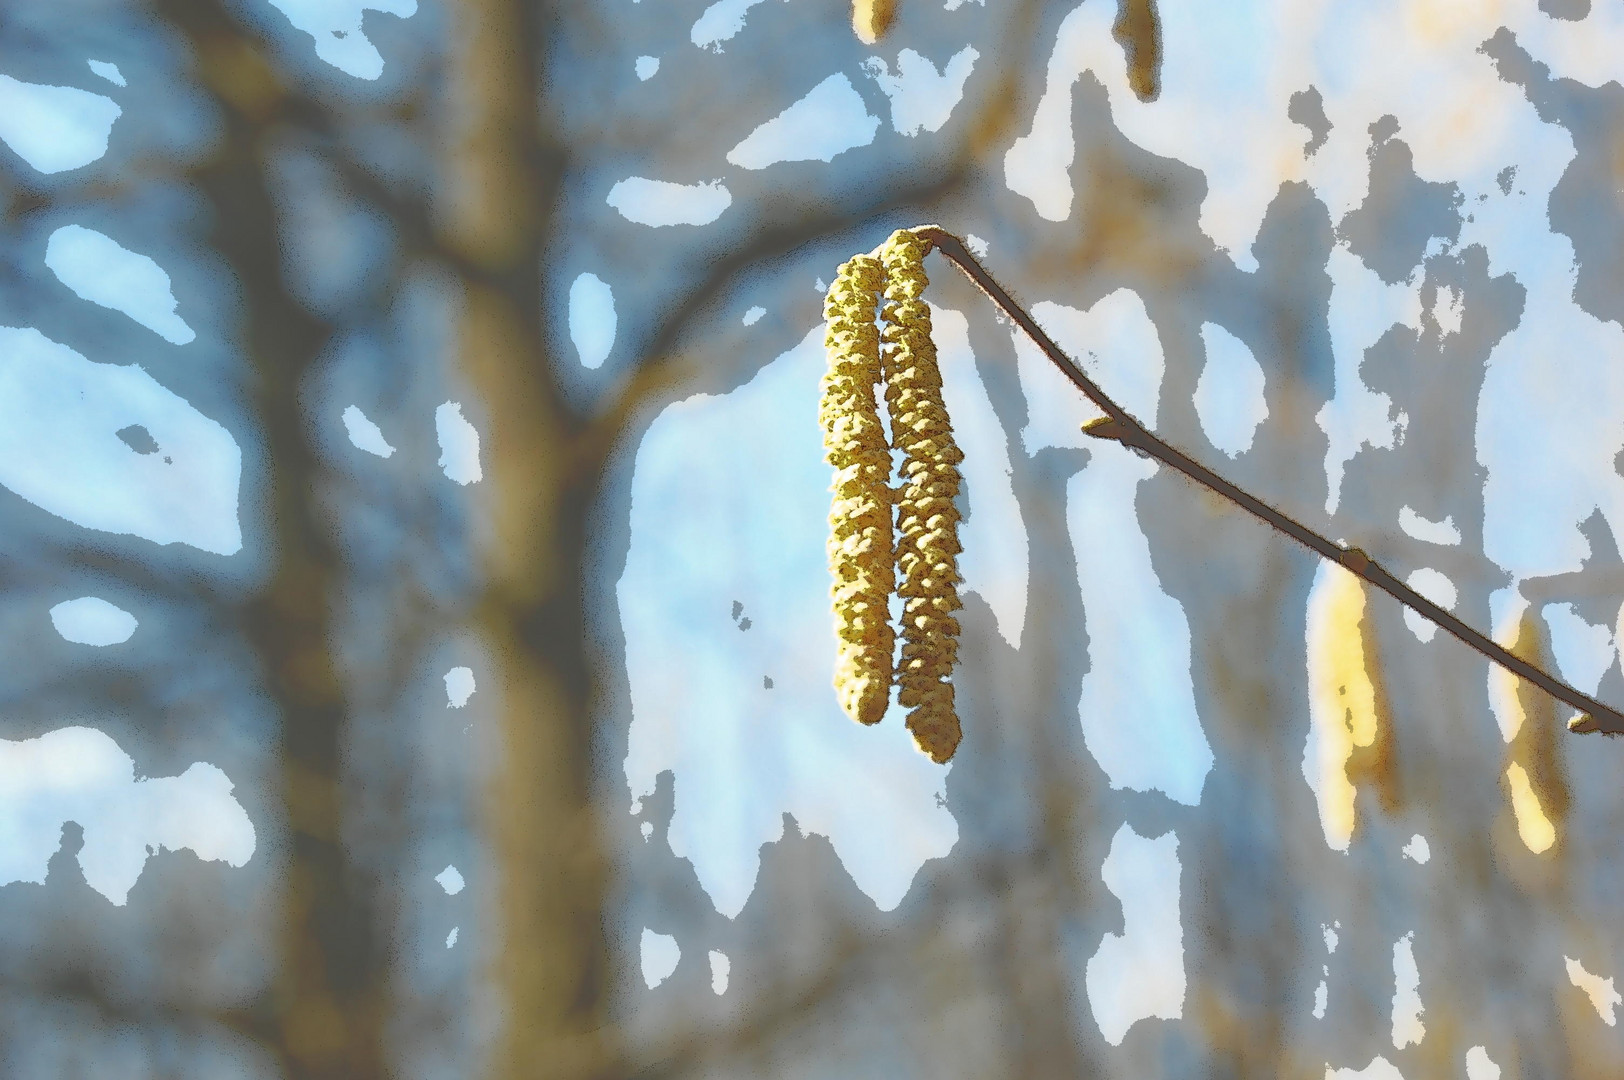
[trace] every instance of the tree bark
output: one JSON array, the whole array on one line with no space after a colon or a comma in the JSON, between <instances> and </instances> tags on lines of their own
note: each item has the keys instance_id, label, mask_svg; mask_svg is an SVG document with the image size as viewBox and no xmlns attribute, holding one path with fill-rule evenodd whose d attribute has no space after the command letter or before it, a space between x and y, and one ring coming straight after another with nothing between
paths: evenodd
<instances>
[{"instance_id":1,"label":"tree bark","mask_svg":"<svg viewBox=\"0 0 1624 1080\"><path fill-rule=\"evenodd\" d=\"M564 405L542 329L543 258L562 170L562 153L538 119L546 9L514 0L463 0L454 10L455 40L449 81L458 99L459 130L448 142L447 196L437 215L446 241L474 271L466 278L458 344L460 370L477 394L484 478L479 486L485 590L476 610L477 628L497 670L489 673L500 697L499 755L485 800L484 831L496 857L498 920L487 976L504 1008L491 1076L571 1078L611 1075L617 1052L606 1025L607 950L601 918L606 861L591 789L591 687L584 640L584 557L586 519L599 471L596 463L578 460L584 423Z\"/></svg>"}]
</instances>

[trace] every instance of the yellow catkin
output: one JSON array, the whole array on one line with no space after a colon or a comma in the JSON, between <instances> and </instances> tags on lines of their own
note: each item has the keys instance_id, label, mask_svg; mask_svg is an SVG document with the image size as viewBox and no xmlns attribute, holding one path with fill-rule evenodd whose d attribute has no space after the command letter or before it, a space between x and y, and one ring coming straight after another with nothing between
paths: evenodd
<instances>
[{"instance_id":1,"label":"yellow catkin","mask_svg":"<svg viewBox=\"0 0 1624 1080\"><path fill-rule=\"evenodd\" d=\"M895 584L890 453L878 412L875 387L881 380L879 334L874 315L885 276L879 260L872 255L859 255L842 265L825 298L827 373L822 380L820 414L827 460L835 469L827 556L834 580L832 591L838 643L834 683L841 706L855 721L876 724L887 709L893 673L894 634L889 619L888 603Z\"/></svg>"},{"instance_id":2,"label":"yellow catkin","mask_svg":"<svg viewBox=\"0 0 1624 1080\"><path fill-rule=\"evenodd\" d=\"M1491 679L1491 701L1509 745L1509 760L1505 775L1518 835L1530 852L1542 855L1555 845L1570 801L1557 744L1558 717L1555 701L1528 683L1495 669L1496 677ZM1536 608L1524 605L1507 619L1500 635L1501 643L1520 659L1551 670L1550 630Z\"/></svg>"},{"instance_id":3,"label":"yellow catkin","mask_svg":"<svg viewBox=\"0 0 1624 1080\"><path fill-rule=\"evenodd\" d=\"M897 540L898 593L904 600L899 702L910 709L906 723L919 748L939 764L951 759L962 737L950 678L956 660L959 623L952 613L963 607L958 594L959 514L953 502L962 484L958 465L964 458L953 438L932 336L930 314L923 295L927 282L922 261L930 245L905 229L894 233L879 252L886 275L882 358L894 448L903 452L903 486L898 499Z\"/></svg>"},{"instance_id":4,"label":"yellow catkin","mask_svg":"<svg viewBox=\"0 0 1624 1080\"><path fill-rule=\"evenodd\" d=\"M1527 771L1519 763L1513 762L1507 766L1506 777L1510 792L1514 816L1519 836L1529 851L1539 855L1554 845L1557 836L1555 827L1544 812L1541 802L1529 778Z\"/></svg>"},{"instance_id":5,"label":"yellow catkin","mask_svg":"<svg viewBox=\"0 0 1624 1080\"><path fill-rule=\"evenodd\" d=\"M1304 773L1315 792L1326 842L1334 850L1347 852L1355 827L1356 788L1347 771L1356 749L1373 746L1378 734L1377 697L1363 627L1367 595L1362 579L1330 561L1320 566L1309 594L1306 623L1307 669L1310 710L1310 736L1304 759Z\"/></svg>"},{"instance_id":6,"label":"yellow catkin","mask_svg":"<svg viewBox=\"0 0 1624 1080\"><path fill-rule=\"evenodd\" d=\"M868 45L876 44L889 30L896 17L896 0L853 0L852 23L854 32L860 41Z\"/></svg>"}]
</instances>

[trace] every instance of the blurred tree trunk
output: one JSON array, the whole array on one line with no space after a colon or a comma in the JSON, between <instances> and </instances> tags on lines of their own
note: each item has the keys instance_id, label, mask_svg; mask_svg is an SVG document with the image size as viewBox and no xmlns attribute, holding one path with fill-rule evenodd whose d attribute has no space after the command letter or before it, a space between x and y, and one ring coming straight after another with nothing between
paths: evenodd
<instances>
[{"instance_id":1,"label":"blurred tree trunk","mask_svg":"<svg viewBox=\"0 0 1624 1080\"><path fill-rule=\"evenodd\" d=\"M482 432L485 590L477 611L478 629L497 669L490 673L501 703L498 755L482 828L496 854L500 924L493 928L490 979L505 1011L492 1069L493 1076L574 1078L609 1074L616 1049L606 1033L607 952L601 915L606 862L590 792L590 686L584 642L584 554L586 519L602 465L578 453L585 425L563 403L542 329L543 257L563 168L561 148L539 122L540 64L551 14L544 5L516 0L463 0L454 7L455 42L448 81L455 99L456 130L446 142L446 198L436 215L446 243L464 259L463 308L458 335L459 364L484 409Z\"/></svg>"},{"instance_id":2,"label":"blurred tree trunk","mask_svg":"<svg viewBox=\"0 0 1624 1080\"><path fill-rule=\"evenodd\" d=\"M273 130L301 108L263 55L263 43L250 36L218 0L160 0L159 10L197 50L200 80L222 111L225 132L218 152L191 175L215 210L210 241L242 287L245 353L251 366L251 397L268 453L270 533L262 539L274 562L269 580L235 615L261 662L261 676L277 712L290 845L283 893L282 960L269 1001L233 1022L278 1052L286 1076L322 1080L379 1080L389 1074L382 1036L386 954L379 946L374 892L358 872L343 847L342 744L346 704L333 653L332 617L343 574L317 494L321 469L299 397L300 386L329 339L333 328L312 314L285 289L277 215L267 161Z\"/></svg>"},{"instance_id":3,"label":"blurred tree trunk","mask_svg":"<svg viewBox=\"0 0 1624 1080\"><path fill-rule=\"evenodd\" d=\"M541 325L542 258L562 156L537 121L545 10L516 0L463 0L453 5L455 42L448 77L455 121L445 141L443 202L431 208L463 297L457 363L478 397L484 480L471 494L481 501L485 582L475 626L497 668L480 674L500 701L501 728L482 829L494 854L496 924L486 977L502 1015L489 1072L500 1077L587 1077L613 1074L616 1046L606 1034L607 953L601 918L605 862L590 794L590 688L583 637L583 559L586 519L608 445L581 454L586 426L566 409L554 380ZM388 958L378 939L377 903L342 848L341 747L346 708L330 648L340 569L316 500L318 463L297 391L333 331L286 293L265 155L273 127L286 121L323 123L297 89L281 85L258 40L216 2L160 0L161 13L195 46L204 83L227 117L225 148L194 177L218 210L215 243L245 289L248 350L256 369L256 402L271 458L274 574L241 617L262 658L283 731L284 793L292 832L282 966L269 1008L239 1020L242 1027L276 1048L289 1077L365 1080L390 1074L383 1030Z\"/></svg>"}]
</instances>

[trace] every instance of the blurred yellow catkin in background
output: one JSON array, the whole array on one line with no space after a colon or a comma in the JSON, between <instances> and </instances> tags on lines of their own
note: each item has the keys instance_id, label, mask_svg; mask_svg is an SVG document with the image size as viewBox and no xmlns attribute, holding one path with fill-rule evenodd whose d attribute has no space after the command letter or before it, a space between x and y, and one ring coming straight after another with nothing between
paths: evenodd
<instances>
[{"instance_id":1,"label":"blurred yellow catkin in background","mask_svg":"<svg viewBox=\"0 0 1624 1080\"><path fill-rule=\"evenodd\" d=\"M853 0L852 21L854 33L864 44L873 45L888 31L895 19L896 9L896 0Z\"/></svg>"},{"instance_id":2,"label":"blurred yellow catkin in background","mask_svg":"<svg viewBox=\"0 0 1624 1080\"><path fill-rule=\"evenodd\" d=\"M1355 826L1355 788L1346 768L1356 749L1374 745L1377 734L1376 694L1362 624L1365 616L1366 590L1361 579L1334 563L1321 564L1308 599L1306 631L1311 733L1303 770L1316 794L1326 842L1334 850L1347 851Z\"/></svg>"},{"instance_id":3,"label":"blurred yellow catkin in background","mask_svg":"<svg viewBox=\"0 0 1624 1080\"><path fill-rule=\"evenodd\" d=\"M1558 728L1555 702L1502 668L1490 666L1489 698L1509 750L1504 782L1520 840L1529 851L1537 855L1547 853L1559 839L1557 822L1567 811L1568 795L1556 739ZM1549 630L1536 608L1523 606L1508 615L1496 636L1512 653L1534 664L1551 664L1548 642Z\"/></svg>"},{"instance_id":4,"label":"blurred yellow catkin in background","mask_svg":"<svg viewBox=\"0 0 1624 1080\"><path fill-rule=\"evenodd\" d=\"M954 503L962 482L958 466L964 457L953 438L932 337L930 311L922 296L927 283L922 261L930 246L907 230L895 232L880 251L886 275L882 358L894 447L903 452L903 488L899 497L897 563L901 578L897 591L904 601L899 701L910 709L906 723L920 749L940 764L951 758L962 736L950 678L957 656L958 620L951 614L962 607L958 592L959 515Z\"/></svg>"},{"instance_id":5,"label":"blurred yellow catkin in background","mask_svg":"<svg viewBox=\"0 0 1624 1080\"><path fill-rule=\"evenodd\" d=\"M894 635L889 620L888 603L895 584L890 478L891 456L879 415L875 387L881 379L879 335L874 316L884 278L880 262L872 255L859 255L842 265L825 298L827 373L822 380L820 414L827 460L835 469L828 546L829 565L835 581L832 591L838 641L835 684L841 706L853 719L865 724L876 724L886 711L893 672Z\"/></svg>"}]
</instances>

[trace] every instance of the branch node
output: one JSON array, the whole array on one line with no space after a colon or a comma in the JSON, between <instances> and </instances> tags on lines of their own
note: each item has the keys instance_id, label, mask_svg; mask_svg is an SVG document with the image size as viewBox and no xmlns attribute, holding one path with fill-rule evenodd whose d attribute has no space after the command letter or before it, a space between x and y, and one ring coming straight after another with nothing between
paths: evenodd
<instances>
[{"instance_id":1,"label":"branch node","mask_svg":"<svg viewBox=\"0 0 1624 1080\"><path fill-rule=\"evenodd\" d=\"M1138 444L1141 431L1111 416L1102 416L1082 424L1082 431L1091 437L1116 441L1143 458L1152 456Z\"/></svg>"}]
</instances>

